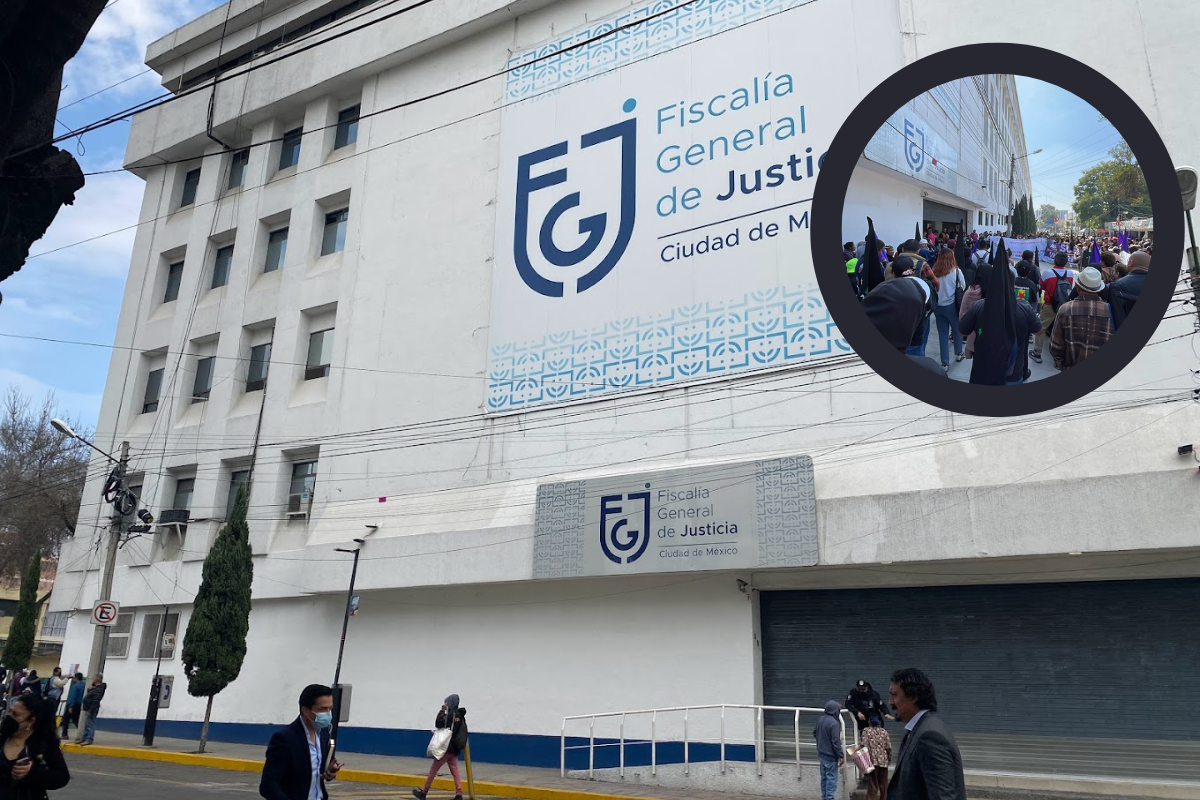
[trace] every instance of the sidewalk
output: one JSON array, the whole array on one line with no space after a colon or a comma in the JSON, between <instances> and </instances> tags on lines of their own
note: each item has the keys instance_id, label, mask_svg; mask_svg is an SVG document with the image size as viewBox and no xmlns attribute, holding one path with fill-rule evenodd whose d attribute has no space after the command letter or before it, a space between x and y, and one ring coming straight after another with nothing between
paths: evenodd
<instances>
[{"instance_id":1,"label":"sidewalk","mask_svg":"<svg viewBox=\"0 0 1200 800\"><path fill-rule=\"evenodd\" d=\"M728 800L729 793L674 789L633 784L611 783L561 777L558 770L496 764L472 763L476 794L530 800ZM154 748L141 748L141 736L100 731L96 745L85 747L64 743L63 748L69 754L74 753L190 765L255 773L261 770L265 747L209 741L204 755L195 753L198 741L156 737ZM342 781L413 787L422 786L431 762L427 759L357 754L339 751L337 759L346 765L339 774ZM439 777L433 785L438 789L451 789L453 785L448 777Z\"/></svg>"}]
</instances>

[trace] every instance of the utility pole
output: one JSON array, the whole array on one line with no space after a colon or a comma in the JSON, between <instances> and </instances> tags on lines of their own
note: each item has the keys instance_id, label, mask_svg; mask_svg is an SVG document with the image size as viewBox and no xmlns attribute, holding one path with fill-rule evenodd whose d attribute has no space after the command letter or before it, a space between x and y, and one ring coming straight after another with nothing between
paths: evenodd
<instances>
[{"instance_id":1,"label":"utility pole","mask_svg":"<svg viewBox=\"0 0 1200 800\"><path fill-rule=\"evenodd\" d=\"M342 629L332 687L334 691L334 705L332 726L330 732L330 745L329 758L332 762L336 749L336 742L343 709L345 694L340 683L340 676L350 617L354 614L354 591L360 554L365 541L365 537L376 531L379 526L367 524L368 532L363 538L354 538L355 548L335 548L336 552L353 553L352 571L346 597Z\"/></svg>"},{"instance_id":2,"label":"utility pole","mask_svg":"<svg viewBox=\"0 0 1200 800\"><path fill-rule=\"evenodd\" d=\"M116 503L110 522L110 529L100 587L97 601L106 601L111 599L115 567L121 536L127 521L126 515L122 514ZM109 634L111 626L95 626L88 674L89 678L104 672ZM127 471L130 445L128 441L122 441L114 474L119 485L123 488Z\"/></svg>"}]
</instances>

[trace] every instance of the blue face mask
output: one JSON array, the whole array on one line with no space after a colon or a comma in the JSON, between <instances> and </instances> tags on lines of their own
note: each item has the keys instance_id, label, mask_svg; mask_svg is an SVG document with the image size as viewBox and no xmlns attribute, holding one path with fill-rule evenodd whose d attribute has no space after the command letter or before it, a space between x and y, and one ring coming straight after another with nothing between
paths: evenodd
<instances>
[{"instance_id":1,"label":"blue face mask","mask_svg":"<svg viewBox=\"0 0 1200 800\"><path fill-rule=\"evenodd\" d=\"M332 712L321 712L316 714L313 721L316 728L322 730L330 728L332 724Z\"/></svg>"}]
</instances>

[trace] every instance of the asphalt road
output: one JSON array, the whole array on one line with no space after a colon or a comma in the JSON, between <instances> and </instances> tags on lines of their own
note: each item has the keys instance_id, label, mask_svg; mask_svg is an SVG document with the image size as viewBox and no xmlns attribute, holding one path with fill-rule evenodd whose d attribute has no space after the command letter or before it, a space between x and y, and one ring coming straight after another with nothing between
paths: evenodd
<instances>
[{"instance_id":1,"label":"asphalt road","mask_svg":"<svg viewBox=\"0 0 1200 800\"><path fill-rule=\"evenodd\" d=\"M189 766L69 753L67 757L72 781L64 789L50 793L51 800L162 800L213 800L217 798L258 798L258 774ZM330 800L396 800L400 798L412 798L411 788L338 782L330 785ZM431 800L450 800L452 793L434 791L430 793Z\"/></svg>"}]
</instances>

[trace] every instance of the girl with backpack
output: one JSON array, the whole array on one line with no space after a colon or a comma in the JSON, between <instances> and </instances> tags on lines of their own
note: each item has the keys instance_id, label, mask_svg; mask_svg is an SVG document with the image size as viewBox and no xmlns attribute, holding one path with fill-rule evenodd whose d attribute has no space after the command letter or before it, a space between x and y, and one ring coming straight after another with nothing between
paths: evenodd
<instances>
[{"instance_id":1,"label":"girl with backpack","mask_svg":"<svg viewBox=\"0 0 1200 800\"><path fill-rule=\"evenodd\" d=\"M435 759L429 771L424 787L420 789L413 789L412 793L417 800L425 800L435 778L443 766L448 766L454 782L455 790L454 800L462 800L462 784L459 766L459 755L465 750L469 731L465 721L466 709L459 706L460 698L456 693L447 697L435 719L435 727L437 732L449 730L449 736L443 752L438 755L434 750L434 742L431 742L429 754ZM435 742L439 738L435 731Z\"/></svg>"}]
</instances>

